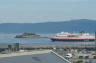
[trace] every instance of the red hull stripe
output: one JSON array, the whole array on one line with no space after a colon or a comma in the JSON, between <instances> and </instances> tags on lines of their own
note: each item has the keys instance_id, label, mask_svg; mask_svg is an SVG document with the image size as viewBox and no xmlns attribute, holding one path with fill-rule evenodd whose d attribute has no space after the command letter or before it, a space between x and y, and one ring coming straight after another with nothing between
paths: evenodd
<instances>
[{"instance_id":1,"label":"red hull stripe","mask_svg":"<svg viewBox=\"0 0 96 63\"><path fill-rule=\"evenodd\" d=\"M96 40L94 39L64 39L52 38L52 40Z\"/></svg>"}]
</instances>

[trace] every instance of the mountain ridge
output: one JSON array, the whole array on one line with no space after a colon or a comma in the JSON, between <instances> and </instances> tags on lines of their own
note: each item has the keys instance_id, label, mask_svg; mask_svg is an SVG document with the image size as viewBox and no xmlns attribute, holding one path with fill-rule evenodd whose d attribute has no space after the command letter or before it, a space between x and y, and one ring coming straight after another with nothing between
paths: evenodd
<instances>
[{"instance_id":1,"label":"mountain ridge","mask_svg":"<svg viewBox=\"0 0 96 63\"><path fill-rule=\"evenodd\" d=\"M82 19L77 19L77 20L63 21L57 22L53 22L39 23L4 23L0 24L0 33L22 33L26 32L31 33L55 33L63 31L68 32L75 32L73 31L78 32L83 31L87 32L92 33L96 31L96 27L95 29L96 25L96 20Z\"/></svg>"}]
</instances>

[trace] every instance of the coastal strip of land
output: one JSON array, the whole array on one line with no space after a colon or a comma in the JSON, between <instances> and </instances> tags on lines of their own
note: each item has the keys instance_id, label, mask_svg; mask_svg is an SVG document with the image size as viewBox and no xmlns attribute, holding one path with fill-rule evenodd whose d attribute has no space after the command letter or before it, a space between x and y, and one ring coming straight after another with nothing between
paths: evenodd
<instances>
[{"instance_id":1,"label":"coastal strip of land","mask_svg":"<svg viewBox=\"0 0 96 63\"><path fill-rule=\"evenodd\" d=\"M50 50L43 50L39 51L34 51L22 52L18 52L7 54L0 54L0 58L4 58L8 57L19 56L27 55L38 54L50 53Z\"/></svg>"}]
</instances>

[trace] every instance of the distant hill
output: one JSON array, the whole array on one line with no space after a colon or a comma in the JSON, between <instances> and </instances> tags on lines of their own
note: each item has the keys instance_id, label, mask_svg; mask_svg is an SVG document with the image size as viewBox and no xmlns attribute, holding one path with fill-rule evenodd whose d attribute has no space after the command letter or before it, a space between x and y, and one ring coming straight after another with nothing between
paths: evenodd
<instances>
[{"instance_id":1,"label":"distant hill","mask_svg":"<svg viewBox=\"0 0 96 63\"><path fill-rule=\"evenodd\" d=\"M68 32L78 32L83 31L92 33L96 31L96 20L81 19L79 19L77 20L64 21L58 22L53 22L39 23L6 23L0 24L0 32L3 33L22 33L26 32L35 33L55 33L63 31Z\"/></svg>"}]
</instances>

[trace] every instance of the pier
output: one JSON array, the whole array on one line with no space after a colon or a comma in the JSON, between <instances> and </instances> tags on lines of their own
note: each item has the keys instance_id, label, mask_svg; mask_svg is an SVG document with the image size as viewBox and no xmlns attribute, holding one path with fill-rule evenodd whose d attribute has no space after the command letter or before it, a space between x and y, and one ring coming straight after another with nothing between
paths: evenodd
<instances>
[{"instance_id":1,"label":"pier","mask_svg":"<svg viewBox=\"0 0 96 63\"><path fill-rule=\"evenodd\" d=\"M59 50L66 49L82 49L95 50L95 46L20 46L20 49L31 50L39 50L43 49L54 50L59 49L57 50L61 49Z\"/></svg>"},{"instance_id":2,"label":"pier","mask_svg":"<svg viewBox=\"0 0 96 63\"><path fill-rule=\"evenodd\" d=\"M9 44L5 46L0 46L0 51L3 50L13 50L17 51L21 49L24 50L57 50L61 49L59 50L70 49L82 49L95 50L96 48L96 46L94 45L80 46L54 46L56 45L52 46L29 46L23 45L19 45L19 43L15 43L13 44Z\"/></svg>"}]
</instances>

